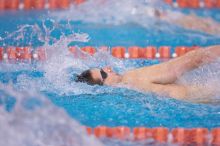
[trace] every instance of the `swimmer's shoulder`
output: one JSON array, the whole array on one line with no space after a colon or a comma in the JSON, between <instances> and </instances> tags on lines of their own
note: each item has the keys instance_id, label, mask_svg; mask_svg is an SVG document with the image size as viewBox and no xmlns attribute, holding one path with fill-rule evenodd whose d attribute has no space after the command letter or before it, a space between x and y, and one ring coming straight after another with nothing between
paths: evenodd
<instances>
[{"instance_id":1,"label":"swimmer's shoulder","mask_svg":"<svg viewBox=\"0 0 220 146\"><path fill-rule=\"evenodd\" d=\"M146 84L151 82L149 77L150 75L150 71L146 71L148 70L147 68L149 67L144 67L142 68L141 68L130 70L124 73L123 75L122 82L126 84L130 84L134 85L139 84Z\"/></svg>"}]
</instances>

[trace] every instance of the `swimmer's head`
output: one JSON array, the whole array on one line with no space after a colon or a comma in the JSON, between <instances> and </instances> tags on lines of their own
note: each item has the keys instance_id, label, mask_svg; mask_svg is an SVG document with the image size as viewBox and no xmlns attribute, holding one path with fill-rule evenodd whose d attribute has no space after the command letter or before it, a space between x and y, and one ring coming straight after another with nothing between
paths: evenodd
<instances>
[{"instance_id":1,"label":"swimmer's head","mask_svg":"<svg viewBox=\"0 0 220 146\"><path fill-rule=\"evenodd\" d=\"M79 75L77 76L76 81L77 82L81 82L86 83L90 85L113 85L119 83L119 82L121 78L121 76L114 72L112 70L110 67L106 67L101 69L96 68L88 70L87 70L83 72Z\"/></svg>"}]
</instances>

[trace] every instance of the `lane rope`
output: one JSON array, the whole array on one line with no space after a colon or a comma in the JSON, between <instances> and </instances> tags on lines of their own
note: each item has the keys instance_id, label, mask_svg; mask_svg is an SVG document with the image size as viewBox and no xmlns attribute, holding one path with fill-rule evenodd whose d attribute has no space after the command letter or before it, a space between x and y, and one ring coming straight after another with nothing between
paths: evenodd
<instances>
[{"instance_id":1,"label":"lane rope","mask_svg":"<svg viewBox=\"0 0 220 146\"><path fill-rule=\"evenodd\" d=\"M179 8L196 8L194 9L199 8L220 8L220 0L164 0L165 2L166 3L174 7Z\"/></svg>"},{"instance_id":2,"label":"lane rope","mask_svg":"<svg viewBox=\"0 0 220 146\"><path fill-rule=\"evenodd\" d=\"M87 0L0 0L0 10L22 10L39 9L39 10L46 9L65 9L70 7L72 5L70 4L78 5L83 3Z\"/></svg>"},{"instance_id":3,"label":"lane rope","mask_svg":"<svg viewBox=\"0 0 220 146\"><path fill-rule=\"evenodd\" d=\"M87 127L86 130L89 135L93 135L99 138L103 138L105 137L110 138L114 138L122 140L129 140L136 141L152 139L160 143L169 143L189 145L193 144L198 145L213 145L215 146L220 145L220 128L215 128L209 131L207 128L193 128L191 129L177 128L170 130L164 127L150 128L142 127L138 127L131 129L128 127L122 126L118 127L114 127L98 126L100 127L93 128ZM79 48L75 47L69 47L69 51L74 55L79 55L76 50L78 49L90 55L94 55L97 51L97 50L106 51L110 53L114 56L118 58L125 58L138 59L142 58L149 59L160 58L160 59L176 57L181 56L189 52L201 47L195 46L191 47L181 46L173 48L175 53L171 54L171 47L167 46L162 46L157 48L152 46L144 47L144 48L136 46L125 48L127 47L122 47L118 46L110 48L108 47L100 47L96 49L95 47L88 46ZM46 49L42 48L32 49L29 47L8 47L6 48L0 47L0 61L13 62L28 60L28 61L35 60L39 60L44 61L47 57L46 53Z\"/></svg>"},{"instance_id":4,"label":"lane rope","mask_svg":"<svg viewBox=\"0 0 220 146\"><path fill-rule=\"evenodd\" d=\"M69 51L73 56L74 57L83 59L86 55L93 55L99 51L105 51L103 52L109 53L113 56L120 59L165 59L163 60L179 57L189 52L201 48L198 46L180 46L173 48L174 52L170 51L173 49L169 46L163 46L156 48L158 47L152 46L143 47L133 46L129 47L117 46L111 48L106 46L98 47L87 46L79 48L80 47L73 46L69 47ZM39 48L33 49L30 47L0 47L0 61L9 62L17 61L17 62L21 61L25 61L30 62L35 60L44 61L48 58L47 57L46 49L42 48Z\"/></svg>"},{"instance_id":5,"label":"lane rope","mask_svg":"<svg viewBox=\"0 0 220 146\"><path fill-rule=\"evenodd\" d=\"M136 127L132 129L129 128L124 126L114 127L99 126L94 128L89 127L85 127L88 135L93 135L98 138L113 138L121 140L135 141L148 140L153 139L155 142L164 143L180 144L187 145L204 145L208 146L209 145L216 146L220 145L220 128L215 128L209 131L207 128L193 128L189 129L181 128L176 128L169 130L168 128L162 127L151 128L141 127Z\"/></svg>"},{"instance_id":6,"label":"lane rope","mask_svg":"<svg viewBox=\"0 0 220 146\"><path fill-rule=\"evenodd\" d=\"M78 5L83 3L87 0L0 0L0 10L21 10L40 9L65 9L70 7L72 5L70 4ZM220 0L164 0L164 2L173 6L173 7L180 8L220 8Z\"/></svg>"}]
</instances>

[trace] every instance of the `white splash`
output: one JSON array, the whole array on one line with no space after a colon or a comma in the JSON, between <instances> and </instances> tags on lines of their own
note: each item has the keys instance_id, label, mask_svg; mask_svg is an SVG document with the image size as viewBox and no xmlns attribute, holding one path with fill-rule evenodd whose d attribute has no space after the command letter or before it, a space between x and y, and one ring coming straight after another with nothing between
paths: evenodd
<instances>
[{"instance_id":1,"label":"white splash","mask_svg":"<svg viewBox=\"0 0 220 146\"><path fill-rule=\"evenodd\" d=\"M121 1L115 0L89 0L83 4L76 6L73 5L70 9L60 13L61 12L55 12L51 15L61 20L65 19L70 20L81 20L84 22L96 23L115 24L122 24L132 22L138 22L139 25L143 22L147 22L148 19L154 17L154 7L156 6L161 8L161 4L156 0L139 0L138 2L135 0L119 0ZM153 22L152 21L147 23L149 24Z\"/></svg>"},{"instance_id":2,"label":"white splash","mask_svg":"<svg viewBox=\"0 0 220 146\"><path fill-rule=\"evenodd\" d=\"M60 94L95 94L104 93L107 91L99 88L101 87L95 87L97 86L92 87L88 85L81 83L77 83L72 79L70 78L74 78L74 75L79 74L83 71L87 69L96 68L100 68L108 65L109 66L120 68L123 70L126 68L124 65L123 61L116 59L109 54L110 53L100 51L98 52L93 56L88 55L85 53L81 52L79 48L78 47L77 54L79 55L83 55L84 57L83 59L74 57L68 50L67 43L61 39L61 40L56 43L48 49L50 52L50 49L53 50L50 54L50 56L47 61L46 63L41 66L42 69L45 73L45 78L47 82L47 84L51 84L47 90L51 90L56 91ZM96 90L96 92L93 91Z\"/></svg>"},{"instance_id":3,"label":"white splash","mask_svg":"<svg viewBox=\"0 0 220 146\"><path fill-rule=\"evenodd\" d=\"M0 101L4 102L0 106L0 125L1 129L0 134L1 142L0 140L0 145L14 146L18 145L23 146L50 146L86 146L90 145L97 146L103 145L93 137L89 137L86 133L84 128L74 120L69 117L63 110L56 107L48 100L44 96L40 95L31 89L28 91L22 93L15 90L9 85L8 86L0 84L0 88L1 94ZM6 97L12 97L16 99L16 103L12 111L8 112L5 111L4 107L7 103Z\"/></svg>"},{"instance_id":4,"label":"white splash","mask_svg":"<svg viewBox=\"0 0 220 146\"><path fill-rule=\"evenodd\" d=\"M211 102L217 104L220 102L220 90L219 92L220 84L220 60L216 60L215 62L201 66L197 69L188 72L181 77L178 82L181 84L192 87L192 88L192 92L194 88L193 87L195 87L195 91L199 90L199 92L194 93L193 92L191 96L195 97L193 98L195 99L191 99L197 102Z\"/></svg>"},{"instance_id":5,"label":"white splash","mask_svg":"<svg viewBox=\"0 0 220 146\"><path fill-rule=\"evenodd\" d=\"M177 34L178 28L187 29L192 31L189 32L181 32L181 35L186 35L189 33L195 37L207 38L211 38L214 36L205 36L199 33L203 32L212 35L218 36L220 31L219 26L220 28L220 23L209 18L205 18L200 16L196 16L192 11L191 14L185 14L180 11L172 9L166 4L160 0L138 0L140 1L132 0L89 0L84 3L78 6L73 6L69 9L65 11L61 12L54 12L50 14L54 17L59 20L68 20L88 22L88 23L120 25L129 23L133 23L137 24L146 28L162 31L168 32L172 34Z\"/></svg>"}]
</instances>

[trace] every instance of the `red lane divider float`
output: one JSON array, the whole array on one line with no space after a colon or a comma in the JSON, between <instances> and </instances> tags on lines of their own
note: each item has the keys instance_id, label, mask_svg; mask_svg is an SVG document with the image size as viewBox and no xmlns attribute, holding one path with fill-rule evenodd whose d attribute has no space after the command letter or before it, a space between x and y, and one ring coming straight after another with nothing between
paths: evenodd
<instances>
[{"instance_id":1,"label":"red lane divider float","mask_svg":"<svg viewBox=\"0 0 220 146\"><path fill-rule=\"evenodd\" d=\"M175 50L175 54L173 54L174 56L172 57L179 57L187 53L188 52L198 49L200 48L197 46L190 47L182 46L178 46L180 47L176 47Z\"/></svg>"},{"instance_id":2,"label":"red lane divider float","mask_svg":"<svg viewBox=\"0 0 220 146\"><path fill-rule=\"evenodd\" d=\"M196 145L208 145L208 133L209 133L208 129L204 128L194 128L196 129L191 129L189 133L189 142Z\"/></svg>"},{"instance_id":3,"label":"red lane divider float","mask_svg":"<svg viewBox=\"0 0 220 146\"><path fill-rule=\"evenodd\" d=\"M5 2L5 8L8 9L18 9L19 5L19 0L9 0Z\"/></svg>"},{"instance_id":4,"label":"red lane divider float","mask_svg":"<svg viewBox=\"0 0 220 146\"><path fill-rule=\"evenodd\" d=\"M0 0L0 10L4 10L8 9L12 10L23 9L27 10L32 9L45 9L43 8L50 9L64 9L69 8L71 4L78 5L83 3L87 0Z\"/></svg>"},{"instance_id":5,"label":"red lane divider float","mask_svg":"<svg viewBox=\"0 0 220 146\"><path fill-rule=\"evenodd\" d=\"M0 61L3 60L3 56L4 54L3 55L4 48L0 47Z\"/></svg>"},{"instance_id":6,"label":"red lane divider float","mask_svg":"<svg viewBox=\"0 0 220 146\"><path fill-rule=\"evenodd\" d=\"M81 50L91 55L94 55L96 53L96 49L95 48L90 46L86 46L86 47L81 48Z\"/></svg>"},{"instance_id":7,"label":"red lane divider float","mask_svg":"<svg viewBox=\"0 0 220 146\"><path fill-rule=\"evenodd\" d=\"M34 0L36 1L32 0L24 0L23 2L24 6L24 10L25 8L26 10L34 8L35 9L44 9L45 7L46 1L44 0Z\"/></svg>"},{"instance_id":8,"label":"red lane divider float","mask_svg":"<svg viewBox=\"0 0 220 146\"><path fill-rule=\"evenodd\" d=\"M142 50L140 47L134 46L135 47L130 47L128 48L129 58L141 58L141 53L143 53L139 51Z\"/></svg>"},{"instance_id":9,"label":"red lane divider float","mask_svg":"<svg viewBox=\"0 0 220 146\"><path fill-rule=\"evenodd\" d=\"M144 48L143 48L136 46L132 46L134 47L129 47L128 50L128 54L125 54L125 57L128 58L134 58L132 59L143 58L154 59L156 56L156 51L157 53L156 47L151 46Z\"/></svg>"},{"instance_id":10,"label":"red lane divider float","mask_svg":"<svg viewBox=\"0 0 220 146\"><path fill-rule=\"evenodd\" d=\"M9 9L13 9L11 10L15 9L18 9L19 7L19 0L0 0L0 10Z\"/></svg>"},{"instance_id":11,"label":"red lane divider float","mask_svg":"<svg viewBox=\"0 0 220 146\"><path fill-rule=\"evenodd\" d=\"M112 50L112 55L117 58L125 58L126 54L125 55L126 51L126 48L124 47L119 47L121 46L117 47L113 47Z\"/></svg>"},{"instance_id":12,"label":"red lane divider float","mask_svg":"<svg viewBox=\"0 0 220 146\"><path fill-rule=\"evenodd\" d=\"M220 128L216 128L209 131L208 129L204 128L195 128L191 129L177 128L170 130L168 128L162 127L152 128L140 127L136 127L132 129L123 126L117 127L113 127L99 126L95 128L86 127L87 132L89 135L93 135L98 138L112 138L116 139L132 141L153 140L156 142L161 143L168 143L184 145L192 145L207 146L205 145L219 146L220 144Z\"/></svg>"},{"instance_id":13,"label":"red lane divider float","mask_svg":"<svg viewBox=\"0 0 220 146\"><path fill-rule=\"evenodd\" d=\"M51 9L64 8L64 9L69 7L70 5L70 0L49 0L49 8Z\"/></svg>"},{"instance_id":14,"label":"red lane divider float","mask_svg":"<svg viewBox=\"0 0 220 146\"><path fill-rule=\"evenodd\" d=\"M47 57L46 58L46 53L45 49L41 48L35 49L37 50L31 51L32 50L28 47L9 47L5 49L1 47L0 48L0 61L4 61L8 62L7 61L11 62L20 61L26 61L30 62L32 60L38 60L45 61Z\"/></svg>"},{"instance_id":15,"label":"red lane divider float","mask_svg":"<svg viewBox=\"0 0 220 146\"><path fill-rule=\"evenodd\" d=\"M135 59L168 59L172 58L179 57L189 52L200 48L197 46L190 47L180 46L176 47L174 53L171 53L171 47L167 46L162 46L157 49L156 47L152 46L144 47L144 48L136 46L129 47L127 48L120 46L118 46L110 48L104 46L97 48L89 46L84 46L86 47L79 48L75 46L71 46L73 47L69 47L69 50L72 55L77 58L82 58L82 59L86 58L87 55L93 55L98 51L103 51L107 53L111 53L111 55L117 58L124 59L124 58ZM0 47L0 61L3 60L14 60L18 61L29 60L46 60L46 50L43 48L39 48L34 50L34 51L29 47L10 47L6 48Z\"/></svg>"},{"instance_id":16,"label":"red lane divider float","mask_svg":"<svg viewBox=\"0 0 220 146\"><path fill-rule=\"evenodd\" d=\"M150 46L145 48L144 47L144 51L143 58L151 59L155 59L157 50L156 47Z\"/></svg>"},{"instance_id":17,"label":"red lane divider float","mask_svg":"<svg viewBox=\"0 0 220 146\"><path fill-rule=\"evenodd\" d=\"M176 46L175 51L172 55L171 51L171 47L167 46L161 46L157 51L156 47L151 46L144 48L139 47L135 46L128 48L128 53L126 52L126 48L124 47L113 47L112 50L112 55L117 58L125 58L138 59L142 58L149 59L153 59L157 58L162 59L168 59L174 57L178 57L183 55L189 52L190 51L200 48L196 46L190 47L177 47Z\"/></svg>"},{"instance_id":18,"label":"red lane divider float","mask_svg":"<svg viewBox=\"0 0 220 146\"><path fill-rule=\"evenodd\" d=\"M42 8L51 9L56 9L69 8L71 4L73 4L78 5L83 3L87 0L0 0L0 10L11 9L11 10L22 9L33 9L31 8L38 9L44 9ZM187 8L204 8L202 7L211 8L220 8L220 0L163 0L167 3L174 6L174 7Z\"/></svg>"},{"instance_id":19,"label":"red lane divider float","mask_svg":"<svg viewBox=\"0 0 220 146\"><path fill-rule=\"evenodd\" d=\"M88 135L92 135L92 128L88 127L86 127L86 131Z\"/></svg>"},{"instance_id":20,"label":"red lane divider float","mask_svg":"<svg viewBox=\"0 0 220 146\"><path fill-rule=\"evenodd\" d=\"M217 8L215 7L220 8L220 0L204 0L205 4L206 7L209 8Z\"/></svg>"},{"instance_id":21,"label":"red lane divider float","mask_svg":"<svg viewBox=\"0 0 220 146\"><path fill-rule=\"evenodd\" d=\"M100 126L95 128L94 129L94 135L99 138L104 137L112 137L112 132L113 134L112 130L113 132L112 128L111 128L104 126Z\"/></svg>"},{"instance_id":22,"label":"red lane divider float","mask_svg":"<svg viewBox=\"0 0 220 146\"><path fill-rule=\"evenodd\" d=\"M73 2L77 5L84 3L86 0L73 0Z\"/></svg>"},{"instance_id":23,"label":"red lane divider float","mask_svg":"<svg viewBox=\"0 0 220 146\"><path fill-rule=\"evenodd\" d=\"M159 58L163 59L167 59L171 58L171 48L168 46L163 46L159 48L159 53L156 54L156 57Z\"/></svg>"},{"instance_id":24,"label":"red lane divider float","mask_svg":"<svg viewBox=\"0 0 220 146\"><path fill-rule=\"evenodd\" d=\"M168 136L169 132L168 128L160 127L156 128L153 128L152 131L153 135L153 139L159 142L163 143L168 142Z\"/></svg>"},{"instance_id":25,"label":"red lane divider float","mask_svg":"<svg viewBox=\"0 0 220 146\"><path fill-rule=\"evenodd\" d=\"M184 8L188 8L186 7L193 8L199 8L200 6L200 0L177 0L177 3L179 7Z\"/></svg>"},{"instance_id":26,"label":"red lane divider float","mask_svg":"<svg viewBox=\"0 0 220 146\"><path fill-rule=\"evenodd\" d=\"M208 8L220 8L220 0L163 0L167 3L174 6L174 7L187 8L205 8L203 7Z\"/></svg>"},{"instance_id":27,"label":"red lane divider float","mask_svg":"<svg viewBox=\"0 0 220 146\"><path fill-rule=\"evenodd\" d=\"M211 131L212 135L212 140L211 144L215 146L220 145L220 128L216 128Z\"/></svg>"},{"instance_id":28,"label":"red lane divider float","mask_svg":"<svg viewBox=\"0 0 220 146\"><path fill-rule=\"evenodd\" d=\"M180 128L175 128L177 129L173 129L171 132L172 136L173 136L172 143L176 144L180 144L185 145L189 144L188 138L189 136L189 130L188 129Z\"/></svg>"},{"instance_id":29,"label":"red lane divider float","mask_svg":"<svg viewBox=\"0 0 220 146\"><path fill-rule=\"evenodd\" d=\"M130 135L130 128L122 126L121 127L117 127L113 128L112 133L112 137L115 138L123 140L129 139Z\"/></svg>"}]
</instances>

